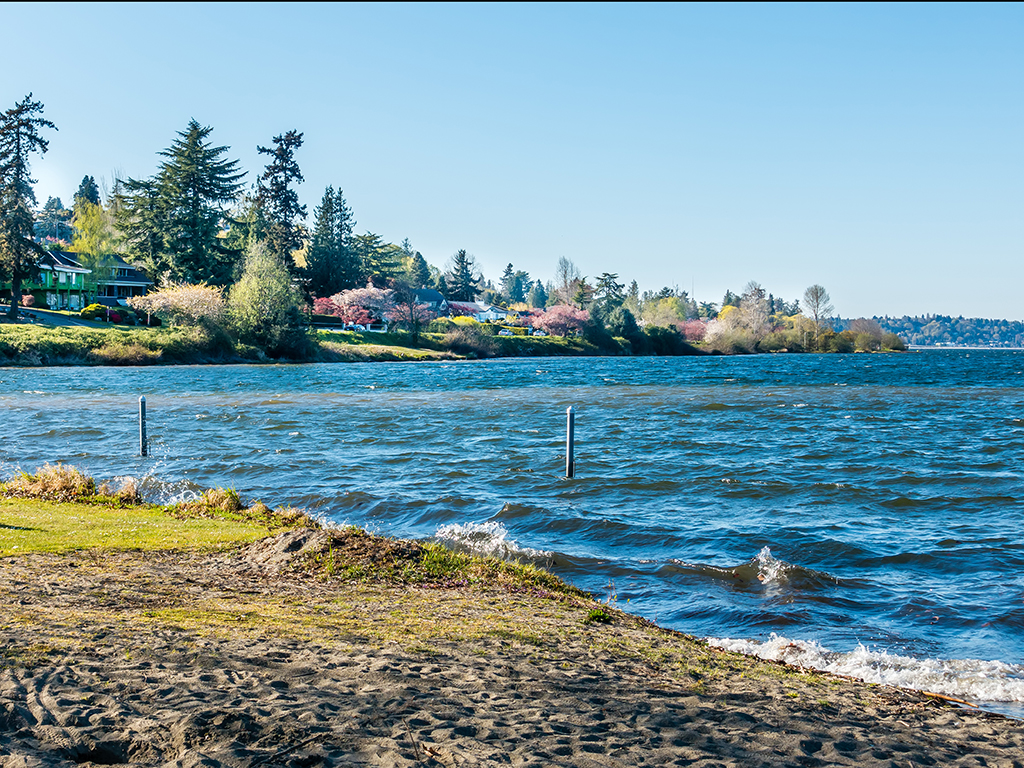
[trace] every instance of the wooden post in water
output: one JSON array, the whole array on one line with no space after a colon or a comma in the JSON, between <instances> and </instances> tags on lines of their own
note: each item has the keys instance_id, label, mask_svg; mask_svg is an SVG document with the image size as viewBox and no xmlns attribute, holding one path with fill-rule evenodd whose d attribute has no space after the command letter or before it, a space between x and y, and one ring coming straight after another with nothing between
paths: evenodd
<instances>
[{"instance_id":1,"label":"wooden post in water","mask_svg":"<svg viewBox=\"0 0 1024 768\"><path fill-rule=\"evenodd\" d=\"M574 441L575 413L574 409L571 405L567 410L567 426L566 449L566 478L573 478L575 473L574 458Z\"/></svg>"},{"instance_id":2,"label":"wooden post in water","mask_svg":"<svg viewBox=\"0 0 1024 768\"><path fill-rule=\"evenodd\" d=\"M140 455L144 457L148 455L148 445L146 421L146 400L145 396L140 396L139 401L139 427Z\"/></svg>"}]
</instances>

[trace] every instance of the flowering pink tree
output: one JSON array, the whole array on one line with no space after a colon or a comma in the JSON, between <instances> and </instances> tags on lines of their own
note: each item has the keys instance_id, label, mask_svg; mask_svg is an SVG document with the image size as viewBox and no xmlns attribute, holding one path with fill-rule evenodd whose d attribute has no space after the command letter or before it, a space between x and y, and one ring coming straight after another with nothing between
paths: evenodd
<instances>
[{"instance_id":1,"label":"flowering pink tree","mask_svg":"<svg viewBox=\"0 0 1024 768\"><path fill-rule=\"evenodd\" d=\"M553 335L564 336L581 331L589 320L589 312L569 305L556 305L545 312L529 319L534 328L539 328Z\"/></svg>"},{"instance_id":2,"label":"flowering pink tree","mask_svg":"<svg viewBox=\"0 0 1024 768\"><path fill-rule=\"evenodd\" d=\"M707 328L706 323L699 319L692 319L675 323L674 325L687 341L699 342L704 340Z\"/></svg>"},{"instance_id":3,"label":"flowering pink tree","mask_svg":"<svg viewBox=\"0 0 1024 768\"><path fill-rule=\"evenodd\" d=\"M340 307L334 301L333 297L321 297L313 299L313 312L318 315L339 316Z\"/></svg>"},{"instance_id":4,"label":"flowering pink tree","mask_svg":"<svg viewBox=\"0 0 1024 768\"><path fill-rule=\"evenodd\" d=\"M319 314L330 314L338 317L347 323L366 324L384 319L396 309L395 293L390 289L382 289L369 285L365 288L343 291L330 297L315 299L313 310Z\"/></svg>"}]
</instances>

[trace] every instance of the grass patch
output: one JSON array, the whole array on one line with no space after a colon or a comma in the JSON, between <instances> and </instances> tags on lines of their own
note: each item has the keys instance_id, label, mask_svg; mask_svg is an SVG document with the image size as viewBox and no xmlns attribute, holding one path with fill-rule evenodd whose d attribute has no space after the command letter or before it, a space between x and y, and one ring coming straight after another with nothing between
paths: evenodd
<instances>
[{"instance_id":1,"label":"grass patch","mask_svg":"<svg viewBox=\"0 0 1024 768\"><path fill-rule=\"evenodd\" d=\"M269 528L257 522L197 517L182 519L168 514L168 508L151 505L141 505L128 508L69 502L58 504L50 501L34 499L0 498L0 557L33 553L65 553L78 550L101 549L125 550L212 549L254 541L266 536Z\"/></svg>"},{"instance_id":2,"label":"grass patch","mask_svg":"<svg viewBox=\"0 0 1024 768\"><path fill-rule=\"evenodd\" d=\"M5 483L0 483L0 557L28 553L64 553L82 549L143 550L176 549L213 549L257 540L276 530L292 527L315 527L316 523L299 511L291 509L273 510L258 501L247 508L234 490L211 489L197 500L169 506L141 504L135 481L129 479L116 491L105 484L97 488L95 481L72 467L47 465L32 474L23 473Z\"/></svg>"},{"instance_id":3,"label":"grass patch","mask_svg":"<svg viewBox=\"0 0 1024 768\"><path fill-rule=\"evenodd\" d=\"M439 544L391 539L370 534L358 528L351 527L341 530L327 531L329 539L320 550L308 556L295 567L307 574L325 580L370 583L403 584L450 588L487 585L513 591L527 591L550 596L557 595L590 600L590 595L533 565L481 557L453 551Z\"/></svg>"}]
</instances>

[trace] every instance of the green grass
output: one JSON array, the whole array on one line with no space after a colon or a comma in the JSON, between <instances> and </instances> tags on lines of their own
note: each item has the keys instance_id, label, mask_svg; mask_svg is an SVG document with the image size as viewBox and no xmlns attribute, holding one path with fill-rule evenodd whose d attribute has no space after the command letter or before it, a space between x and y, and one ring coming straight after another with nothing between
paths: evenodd
<instances>
[{"instance_id":1,"label":"green grass","mask_svg":"<svg viewBox=\"0 0 1024 768\"><path fill-rule=\"evenodd\" d=\"M38 366L57 365L134 365L160 363L183 363L237 361L226 336L211 334L200 328L159 328L129 327L113 325L105 327L55 327L3 324L0 328L0 365Z\"/></svg>"},{"instance_id":2,"label":"green grass","mask_svg":"<svg viewBox=\"0 0 1024 768\"><path fill-rule=\"evenodd\" d=\"M66 553L71 551L95 549L115 550L212 549L258 540L268 534L268 526L251 520L205 517L179 518L168 514L168 508L151 505L142 505L123 508L70 502L60 503L36 499L0 498L0 557L33 553Z\"/></svg>"}]
</instances>

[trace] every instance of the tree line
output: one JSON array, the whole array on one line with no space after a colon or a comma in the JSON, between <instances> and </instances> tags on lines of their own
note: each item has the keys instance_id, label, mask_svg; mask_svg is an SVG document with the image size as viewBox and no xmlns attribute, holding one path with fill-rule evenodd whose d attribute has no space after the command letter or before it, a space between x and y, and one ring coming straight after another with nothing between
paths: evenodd
<instances>
[{"instance_id":1,"label":"tree line","mask_svg":"<svg viewBox=\"0 0 1024 768\"><path fill-rule=\"evenodd\" d=\"M822 286L810 286L801 301L778 298L752 281L739 294L728 290L719 304L698 301L676 286L641 292L635 279L627 284L616 272L589 277L567 256L557 259L552 278L544 282L509 262L496 282L486 278L472 253L459 248L441 269L431 264L406 240L393 244L372 232L356 234L356 219L340 185L328 185L313 212L311 228L306 226L307 207L299 201L296 186L304 180L298 158L304 135L294 129L273 137L269 145L256 148L268 161L251 186L229 147L213 140L213 129L193 119L161 150L155 174L145 178L115 178L110 193L102 195L94 177L83 178L69 212L58 198L50 198L36 214L28 160L31 155L46 153L48 142L40 132L57 127L41 116L43 106L30 95L3 114L0 124L0 179L4 222L0 232L0 276L12 284L12 314L20 298L20 285L38 274L38 259L47 247L66 247L97 273L112 256L122 258L165 287L198 286L221 290L239 336L281 349L289 334L271 333L271 327L298 327L300 309L354 290L391 290L396 309L390 313L417 327L422 318L415 308L424 289L435 290L451 302L482 300L523 316L565 307L536 324L590 336L597 344L618 336L640 352L676 344L665 333L724 352L791 351L845 351L849 341L829 323L833 309ZM266 301L272 293L281 305L271 312ZM879 335L873 348L885 346Z\"/></svg>"}]
</instances>

